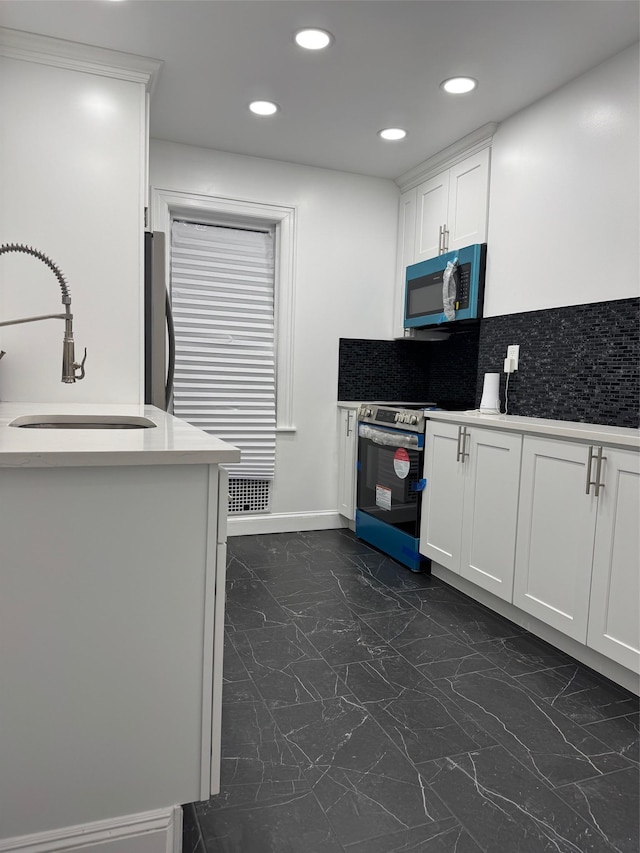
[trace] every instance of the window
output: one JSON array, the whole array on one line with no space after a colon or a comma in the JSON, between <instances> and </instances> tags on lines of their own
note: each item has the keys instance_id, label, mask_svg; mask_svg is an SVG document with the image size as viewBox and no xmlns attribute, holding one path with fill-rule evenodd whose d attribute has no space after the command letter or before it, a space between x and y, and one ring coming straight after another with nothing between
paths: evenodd
<instances>
[{"instance_id":1,"label":"window","mask_svg":"<svg viewBox=\"0 0 640 853\"><path fill-rule=\"evenodd\" d=\"M237 511L265 510L264 487L258 484L273 479L275 466L276 394L275 369L274 272L273 229L251 230L175 220L171 230L171 296L176 336L176 371L174 385L174 411L177 416L239 447L242 453L242 462L228 467L231 480L255 480L255 485L233 486L239 497L232 503Z\"/></svg>"}]
</instances>

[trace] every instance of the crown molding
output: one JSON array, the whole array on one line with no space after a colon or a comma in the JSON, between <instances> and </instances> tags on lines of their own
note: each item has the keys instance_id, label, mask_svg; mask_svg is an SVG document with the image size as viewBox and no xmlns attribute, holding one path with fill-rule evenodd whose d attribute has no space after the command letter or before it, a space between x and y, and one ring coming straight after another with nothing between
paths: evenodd
<instances>
[{"instance_id":1,"label":"crown molding","mask_svg":"<svg viewBox=\"0 0 640 853\"><path fill-rule=\"evenodd\" d=\"M395 179L395 183L403 192L414 187L449 168L464 159L490 146L499 123L492 122L484 125L441 151Z\"/></svg>"},{"instance_id":2,"label":"crown molding","mask_svg":"<svg viewBox=\"0 0 640 853\"><path fill-rule=\"evenodd\" d=\"M0 27L0 55L11 58L114 78L143 84L147 92L152 93L163 62L155 59L31 33Z\"/></svg>"}]
</instances>

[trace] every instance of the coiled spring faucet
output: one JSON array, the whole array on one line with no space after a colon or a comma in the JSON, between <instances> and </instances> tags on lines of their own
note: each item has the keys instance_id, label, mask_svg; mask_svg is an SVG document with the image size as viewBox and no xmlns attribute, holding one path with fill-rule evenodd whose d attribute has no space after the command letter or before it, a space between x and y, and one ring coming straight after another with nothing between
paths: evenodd
<instances>
[{"instance_id":1,"label":"coiled spring faucet","mask_svg":"<svg viewBox=\"0 0 640 853\"><path fill-rule=\"evenodd\" d=\"M48 319L63 319L65 323L65 329L63 341L62 383L73 383L84 378L85 374L84 366L87 354L86 347L84 351L84 355L81 363L75 363L75 357L73 331L73 315L71 311L71 297L67 283L60 269L43 253L26 245L9 243L0 245L0 255L7 253L14 252L29 254L45 263L52 271L58 280L62 293L62 302L65 308L65 313L34 316L6 321L0 321L0 327L14 325Z\"/></svg>"}]
</instances>

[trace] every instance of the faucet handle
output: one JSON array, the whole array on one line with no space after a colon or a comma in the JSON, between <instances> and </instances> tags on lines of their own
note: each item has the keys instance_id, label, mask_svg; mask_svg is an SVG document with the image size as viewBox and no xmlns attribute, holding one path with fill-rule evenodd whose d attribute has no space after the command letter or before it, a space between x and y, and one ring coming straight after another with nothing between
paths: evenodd
<instances>
[{"instance_id":1,"label":"faucet handle","mask_svg":"<svg viewBox=\"0 0 640 853\"><path fill-rule=\"evenodd\" d=\"M74 362L73 366L74 376L74 381L79 381L85 377L85 370L84 366L86 361L87 355L87 349L85 346L83 358L80 364ZM79 374L74 373L76 370L80 370Z\"/></svg>"}]
</instances>

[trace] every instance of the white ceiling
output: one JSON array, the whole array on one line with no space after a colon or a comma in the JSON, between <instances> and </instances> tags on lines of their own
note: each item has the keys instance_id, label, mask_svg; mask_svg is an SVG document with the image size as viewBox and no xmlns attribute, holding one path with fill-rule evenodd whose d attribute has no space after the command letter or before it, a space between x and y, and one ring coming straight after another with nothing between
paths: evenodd
<instances>
[{"instance_id":1,"label":"white ceiling","mask_svg":"<svg viewBox=\"0 0 640 853\"><path fill-rule=\"evenodd\" d=\"M489 121L501 121L638 40L640 4L634 0L322 0L131 0L119 3L107 0L0 0L0 25L164 60L151 108L152 138L382 177L394 178ZM326 51L309 53L292 42L296 29L311 26L329 29L336 42ZM444 78L461 74L473 76L480 82L475 93L454 97L445 95L438 86ZM253 99L274 99L282 108L276 117L256 118L245 107ZM405 127L410 135L403 142L385 143L375 133L388 125Z\"/></svg>"}]
</instances>

